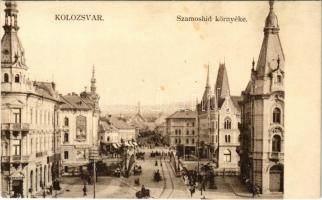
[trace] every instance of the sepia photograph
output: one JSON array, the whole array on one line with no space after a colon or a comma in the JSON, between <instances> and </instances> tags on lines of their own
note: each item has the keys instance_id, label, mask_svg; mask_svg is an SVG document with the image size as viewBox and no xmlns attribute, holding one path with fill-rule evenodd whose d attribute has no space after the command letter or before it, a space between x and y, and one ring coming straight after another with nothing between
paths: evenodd
<instances>
[{"instance_id":1,"label":"sepia photograph","mask_svg":"<svg viewBox=\"0 0 322 200\"><path fill-rule=\"evenodd\" d=\"M169 199L249 199L320 198L320 127L321 39L321 1L85 1L0 1L1 48L1 198L72 198L137 199L146 198Z\"/></svg>"}]
</instances>

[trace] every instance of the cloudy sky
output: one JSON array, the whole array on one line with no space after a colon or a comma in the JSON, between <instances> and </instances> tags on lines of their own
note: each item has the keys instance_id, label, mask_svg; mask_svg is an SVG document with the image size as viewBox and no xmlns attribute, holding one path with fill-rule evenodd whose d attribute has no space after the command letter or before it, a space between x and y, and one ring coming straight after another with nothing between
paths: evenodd
<instances>
[{"instance_id":1,"label":"cloudy sky","mask_svg":"<svg viewBox=\"0 0 322 200\"><path fill-rule=\"evenodd\" d=\"M206 69L205 64L210 64L212 85L216 76L219 62L225 59L230 83L231 93L238 96L245 87L250 77L251 62L253 57L257 60L263 37L263 30L264 22L269 10L268 2L100 2L49 2L18 2L19 13L18 22L20 27L19 36L25 49L30 76L33 80L54 80L57 84L60 93L81 92L86 85L89 90L92 66L95 65L98 91L101 97L101 105L120 104L136 104L138 100L143 104L155 104L182 101L192 101L201 97L205 84ZM309 57L320 53L308 51L320 47L313 38L319 37L320 23L320 13L319 2L276 2L274 8L279 20L280 29L280 36L286 58L285 71L303 68L310 70L320 59L313 60ZM219 16L228 17L241 16L247 19L246 23L203 22L197 23L176 21L176 15L187 16ZM55 14L100 14L105 18L103 22L65 21L55 21ZM307 66L307 60L312 64Z\"/></svg>"}]
</instances>

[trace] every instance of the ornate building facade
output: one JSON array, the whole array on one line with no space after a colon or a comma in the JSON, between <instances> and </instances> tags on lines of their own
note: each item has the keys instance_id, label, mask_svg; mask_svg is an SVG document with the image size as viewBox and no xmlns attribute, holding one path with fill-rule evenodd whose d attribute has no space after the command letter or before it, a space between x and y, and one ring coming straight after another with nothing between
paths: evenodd
<instances>
[{"instance_id":1,"label":"ornate building facade","mask_svg":"<svg viewBox=\"0 0 322 200\"><path fill-rule=\"evenodd\" d=\"M240 103L242 116L241 133L241 142L242 144L240 153L241 159L241 171L244 177L250 180L252 184L259 187L262 193L279 192L283 192L284 172L284 80L284 64L285 60L279 36L279 27L278 20L273 8L273 1L270 1L270 10L265 22L264 33L264 37L255 70L255 62L252 63L251 78L246 88L242 93L243 99Z\"/></svg>"},{"instance_id":2,"label":"ornate building facade","mask_svg":"<svg viewBox=\"0 0 322 200\"><path fill-rule=\"evenodd\" d=\"M230 171L236 174L239 174L239 156L237 152L239 148L239 134L238 124L240 121L240 110L238 102L242 97L230 95L229 85L226 67L224 63L221 63L218 70L216 83L212 91L209 81L209 65L208 68L206 86L201 102L197 104L198 118L198 136L199 146L198 144L199 153L198 153L201 158L207 158L215 161L217 165L217 170L222 171Z\"/></svg>"},{"instance_id":3,"label":"ornate building facade","mask_svg":"<svg viewBox=\"0 0 322 200\"><path fill-rule=\"evenodd\" d=\"M18 11L16 2L5 2L5 24L3 27L5 32L1 42L1 185L2 197L14 196L21 196L26 197L41 191L43 187L47 187L51 185L53 180L58 177L59 162L60 156L60 134L59 125L57 119L59 112L60 99L58 94L55 89L55 84L51 82L41 82L31 81L28 76L28 68L25 62L25 52L19 39L17 33L19 29L17 17Z\"/></svg>"},{"instance_id":4,"label":"ornate building facade","mask_svg":"<svg viewBox=\"0 0 322 200\"><path fill-rule=\"evenodd\" d=\"M88 93L86 90L79 95L75 93L73 93L66 95L60 97L63 102L60 111L59 120L62 126L61 141L61 148L62 170L63 174L77 174L89 164L90 160L90 149L99 146L98 137L98 124L100 111L99 108L99 96L96 92L96 85L95 72L93 67L90 90Z\"/></svg>"}]
</instances>

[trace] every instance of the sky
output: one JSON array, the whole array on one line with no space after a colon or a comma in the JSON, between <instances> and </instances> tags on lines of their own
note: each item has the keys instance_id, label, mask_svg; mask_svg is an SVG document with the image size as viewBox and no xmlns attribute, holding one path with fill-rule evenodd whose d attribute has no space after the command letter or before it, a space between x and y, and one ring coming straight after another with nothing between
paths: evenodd
<instances>
[{"instance_id":1,"label":"sky","mask_svg":"<svg viewBox=\"0 0 322 200\"><path fill-rule=\"evenodd\" d=\"M205 86L206 76L206 64L210 64L210 78L213 90L219 63L225 61L232 95L240 95L249 81L251 64L253 57L257 61L263 37L263 26L270 7L267 2L128 2L104 2L100 1L92 2L29 2L18 2L19 16L18 14L19 36L25 50L26 59L31 79L39 81L50 81L54 80L60 93L65 94L72 92L80 93L85 87L90 88L91 69L95 66L98 91L101 105L126 104L137 104L138 100L143 105L164 104L181 101L193 101L197 98L201 98ZM280 36L286 59L286 71L306 60L313 55L307 51L300 53L298 50L305 46L312 48L318 48L313 40L309 40L307 36L315 37L320 29L320 13L319 2L294 2L275 2L274 9L279 19L280 31ZM186 16L221 16L228 17L241 16L247 19L247 23L201 22L197 23L176 21L177 15ZM95 21L86 22L82 21L55 21L55 14L99 14L103 16L104 21L99 22Z\"/></svg>"}]
</instances>

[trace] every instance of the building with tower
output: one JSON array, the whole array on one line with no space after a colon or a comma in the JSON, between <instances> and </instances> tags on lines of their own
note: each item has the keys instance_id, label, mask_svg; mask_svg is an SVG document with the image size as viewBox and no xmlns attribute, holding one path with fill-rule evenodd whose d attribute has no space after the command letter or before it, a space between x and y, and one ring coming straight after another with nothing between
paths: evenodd
<instances>
[{"instance_id":1,"label":"building with tower","mask_svg":"<svg viewBox=\"0 0 322 200\"><path fill-rule=\"evenodd\" d=\"M95 71L93 66L90 91L84 91L79 95L75 93L71 93L67 95L61 95L61 99L63 103L60 108L59 121L62 127L61 138L61 151L62 169L63 175L73 174L77 174L86 169L90 161L89 156L90 148L99 146L98 137L98 130L100 110L99 107L99 96L96 92L96 86Z\"/></svg>"},{"instance_id":2,"label":"building with tower","mask_svg":"<svg viewBox=\"0 0 322 200\"><path fill-rule=\"evenodd\" d=\"M59 176L60 152L60 131L58 122L59 108L61 102L58 94L55 89L55 83L51 82L38 82L30 80L28 74L28 68L25 61L25 52L18 37L18 11L16 2L9 1L5 3L5 15L4 34L1 41L1 191L3 197L27 197L38 192L42 192L42 188L52 185L52 181Z\"/></svg>"},{"instance_id":3,"label":"building with tower","mask_svg":"<svg viewBox=\"0 0 322 200\"><path fill-rule=\"evenodd\" d=\"M238 152L240 143L239 142L239 134L238 124L240 121L240 110L238 102L241 98L240 96L231 96L230 93L228 77L225 63L220 63L217 75L216 83L213 91L210 85L209 74L209 65L208 67L206 85L201 102L197 104L198 118L198 144L199 154L200 158L206 158L215 161L217 167L216 171L223 171L235 174L239 174L239 157Z\"/></svg>"},{"instance_id":4,"label":"building with tower","mask_svg":"<svg viewBox=\"0 0 322 200\"><path fill-rule=\"evenodd\" d=\"M273 8L274 1L269 2L270 9L265 21L264 32L264 37L256 66L254 61L252 62L251 77L246 89L242 92L243 100L240 102L242 119L240 127L241 133L241 147L240 151L241 161L241 172L245 179L249 179L253 186L257 186L263 194L274 192L283 192L284 172L284 138L285 134L284 127L284 65L285 59L279 36L279 27L278 20Z\"/></svg>"}]
</instances>

